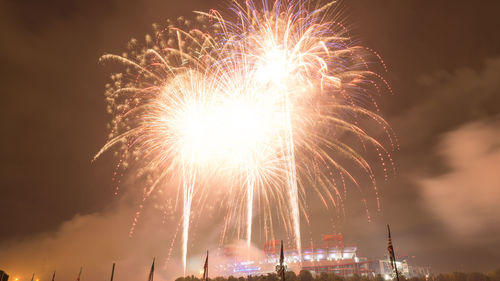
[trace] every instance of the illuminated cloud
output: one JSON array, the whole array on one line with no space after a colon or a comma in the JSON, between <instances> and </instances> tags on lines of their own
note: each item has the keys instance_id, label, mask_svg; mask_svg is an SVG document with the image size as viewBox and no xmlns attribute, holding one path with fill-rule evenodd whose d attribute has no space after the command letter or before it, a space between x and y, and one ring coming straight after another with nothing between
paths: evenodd
<instances>
[{"instance_id":1,"label":"illuminated cloud","mask_svg":"<svg viewBox=\"0 0 500 281\"><path fill-rule=\"evenodd\" d=\"M500 160L500 127L498 123L475 122L466 125L452 132L445 134L439 146L439 150L449 167L449 171L439 176L424 179L420 181L426 206L453 232L463 238L468 238L468 242L476 242L474 238L489 239L495 239L492 227L500 225L500 218L498 214L500 198L500 174L499 170Z\"/></svg>"}]
</instances>

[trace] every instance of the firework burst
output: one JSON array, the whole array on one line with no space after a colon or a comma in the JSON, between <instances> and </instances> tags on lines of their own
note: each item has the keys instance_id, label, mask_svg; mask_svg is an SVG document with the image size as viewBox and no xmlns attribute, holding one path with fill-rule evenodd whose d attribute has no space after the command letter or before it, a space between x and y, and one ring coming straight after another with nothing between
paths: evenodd
<instances>
[{"instance_id":1,"label":"firework burst","mask_svg":"<svg viewBox=\"0 0 500 281\"><path fill-rule=\"evenodd\" d=\"M96 157L115 146L120 152L119 167L135 163L139 174L149 180L143 196L148 197L155 189L178 186L171 196L182 202L182 255L185 269L191 214L194 202L202 210L207 197L215 193L209 183L215 179L226 191L219 199L226 215L226 226L221 236L222 243L228 229L235 229L238 237L245 233L249 245L252 237L254 206L258 206L266 230L272 237L273 223L272 204L277 206L278 214L286 230L293 235L299 254L301 246L300 219L302 214L307 220L306 197L310 190L319 195L326 208L331 204L340 209L345 192L346 181L358 186L358 181L339 161L348 161L363 170L376 190L374 172L359 151L370 145L378 152L385 172L390 153L360 125L370 120L384 129L391 144L393 136L387 123L372 109L377 107L370 93L377 93L379 84L387 83L368 68L367 56L374 55L365 48L353 44L345 28L332 17L332 3L319 5L300 0L271 2L232 2L232 8L223 14L219 12L199 13L194 23L180 18L180 28L171 24L165 29L155 28L155 39L146 39L151 48L131 46L132 51L123 56L105 55L102 60L118 60L128 66L123 73L114 75L106 93L109 111L113 116L109 140ZM355 141L345 142L353 136Z\"/></svg>"}]
</instances>

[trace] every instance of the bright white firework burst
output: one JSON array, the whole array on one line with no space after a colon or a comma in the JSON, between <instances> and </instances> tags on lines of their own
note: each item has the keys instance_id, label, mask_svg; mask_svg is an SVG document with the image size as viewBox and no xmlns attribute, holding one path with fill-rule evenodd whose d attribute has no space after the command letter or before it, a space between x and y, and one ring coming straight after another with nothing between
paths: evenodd
<instances>
[{"instance_id":1,"label":"bright white firework burst","mask_svg":"<svg viewBox=\"0 0 500 281\"><path fill-rule=\"evenodd\" d=\"M388 85L378 74L369 70L367 57L379 57L369 49L353 44L345 27L336 21L332 8L334 4L300 0L232 2L231 9L222 13L215 11L207 13L198 12L194 22L180 18L177 25L170 23L164 30L155 25L155 38L147 37L147 47L138 47L135 41L131 41L130 52L122 56L104 55L101 60L118 60L127 66L125 72L111 76L114 83L107 86L108 111L113 115L109 139L96 157L116 146L121 153L118 167L126 167L134 163L139 175L147 179L146 198L157 188L175 191L167 195L181 203L182 208L182 258L185 271L190 222L193 204L201 211L210 196L216 195L226 215L225 227L221 239L222 243L228 229L236 229L237 238L245 234L248 245L252 240L253 213L261 214L266 236L273 236L273 210L277 210L285 230L293 235L299 254L301 246L300 217L308 218L305 206L308 189L316 192L327 209L330 204L341 210L347 181L358 187L358 181L339 161L347 161L364 170L377 193L374 174L369 164L358 152L372 146L378 154L385 174L392 157L380 142L369 134L361 124L376 124L383 129L393 149L396 142L389 126L379 113L371 93L379 93L379 85ZM223 193L214 191L214 182L225 187Z\"/></svg>"}]
</instances>

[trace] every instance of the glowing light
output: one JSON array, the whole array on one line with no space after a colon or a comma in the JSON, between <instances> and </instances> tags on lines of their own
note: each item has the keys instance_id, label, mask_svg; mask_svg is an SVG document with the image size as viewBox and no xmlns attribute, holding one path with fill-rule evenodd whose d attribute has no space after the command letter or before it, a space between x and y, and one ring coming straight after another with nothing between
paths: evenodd
<instances>
[{"instance_id":1,"label":"glowing light","mask_svg":"<svg viewBox=\"0 0 500 281\"><path fill-rule=\"evenodd\" d=\"M278 84L282 82L289 77L290 71L291 70L288 65L287 58L285 51L275 47L271 46L271 50L264 52L264 53L257 64L256 69L256 78L259 83L274 83Z\"/></svg>"},{"instance_id":2,"label":"glowing light","mask_svg":"<svg viewBox=\"0 0 500 281\"><path fill-rule=\"evenodd\" d=\"M188 106L188 108L176 122L180 123L173 126L179 130L181 150L185 152L188 159L194 159L195 164L207 163L212 164L218 161L227 162L229 167L238 167L248 163L260 146L265 145L269 134L271 134L275 128L272 127L272 118L266 118L268 113L264 111L256 104L240 101L226 101L222 104L200 104Z\"/></svg>"}]
</instances>

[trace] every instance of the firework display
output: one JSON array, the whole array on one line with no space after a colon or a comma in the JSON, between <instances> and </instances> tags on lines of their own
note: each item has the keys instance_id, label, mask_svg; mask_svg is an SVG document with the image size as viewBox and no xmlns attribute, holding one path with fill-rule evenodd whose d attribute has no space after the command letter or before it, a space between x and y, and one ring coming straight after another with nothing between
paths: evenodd
<instances>
[{"instance_id":1,"label":"firework display","mask_svg":"<svg viewBox=\"0 0 500 281\"><path fill-rule=\"evenodd\" d=\"M346 28L335 17L334 4L300 0L278 1L250 1L233 1L228 11L197 12L193 21L180 18L164 27L155 26L154 36L147 37L145 46L131 40L128 53L121 55L104 55L101 60L122 62L126 67L122 73L114 74L106 92L109 113L113 116L108 140L96 157L109 150L116 150L118 161L116 176L124 169L131 170L145 183L144 199L157 190L182 213L182 259L185 271L190 227L194 210L201 212L209 202L215 202L226 218L221 239L222 244L229 230L251 243L254 216L261 220L267 241L273 238L276 218L293 238L299 253L301 248L301 218L308 222L307 197L315 193L327 208L341 210L348 185L361 186L351 169L362 170L377 193L374 172L362 154L371 147L379 157L385 174L391 166L390 150L396 146L390 127L379 114L373 95L388 85L381 76L369 69L370 59L382 60L373 51L353 43ZM386 141L391 147L387 150L370 132L374 124L385 133Z\"/></svg>"}]
</instances>

